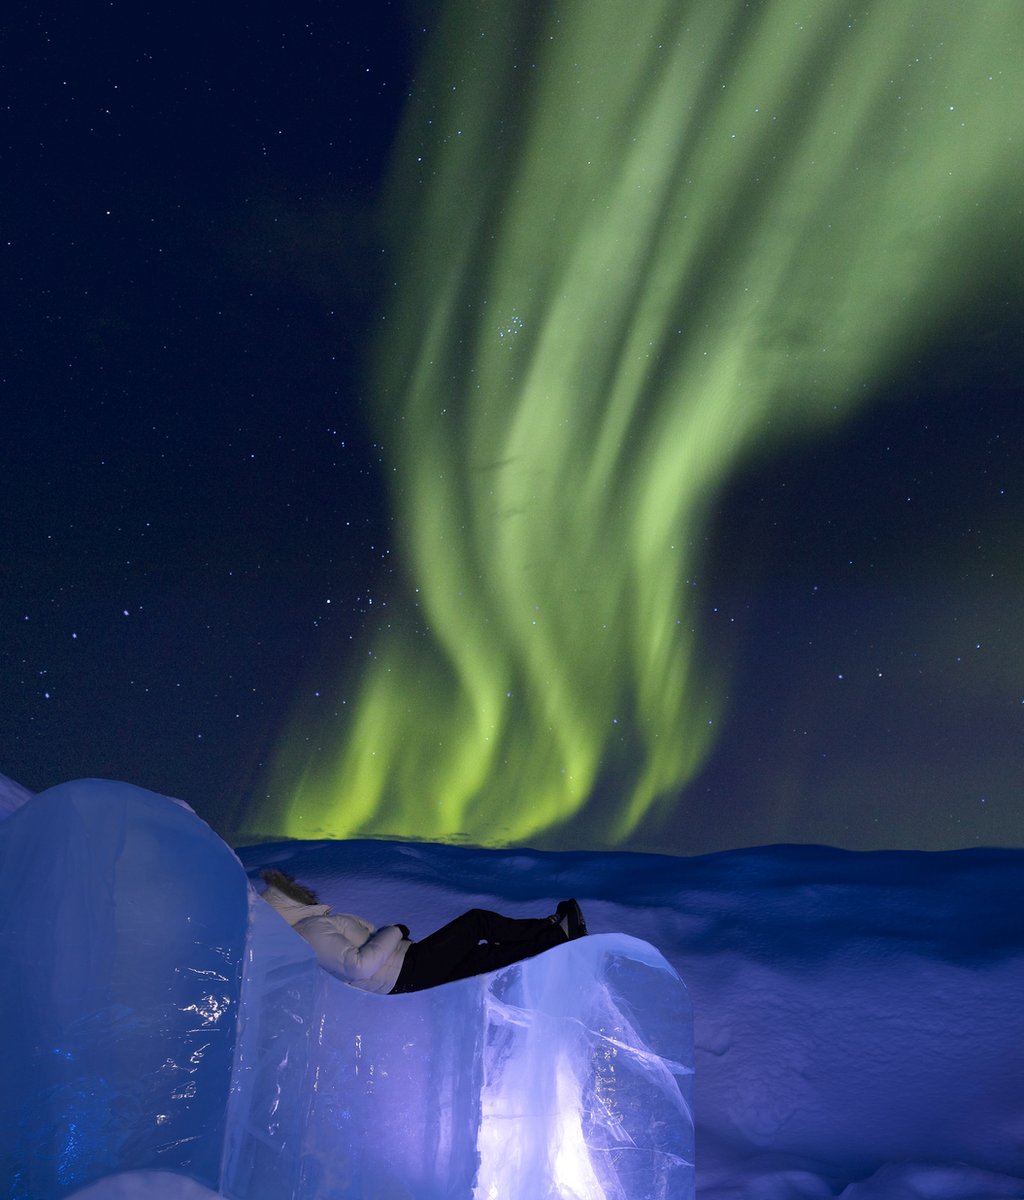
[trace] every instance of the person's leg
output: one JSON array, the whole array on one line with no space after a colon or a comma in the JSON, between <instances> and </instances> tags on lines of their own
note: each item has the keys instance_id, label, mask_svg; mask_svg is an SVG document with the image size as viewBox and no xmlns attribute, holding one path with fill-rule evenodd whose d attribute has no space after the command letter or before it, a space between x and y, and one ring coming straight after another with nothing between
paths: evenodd
<instances>
[{"instance_id":1,"label":"person's leg","mask_svg":"<svg viewBox=\"0 0 1024 1200\"><path fill-rule=\"evenodd\" d=\"M483 909L472 909L409 947L394 992L414 991L497 969L561 944L567 940L561 926L549 918L533 919L509 918Z\"/></svg>"},{"instance_id":2,"label":"person's leg","mask_svg":"<svg viewBox=\"0 0 1024 1200\"><path fill-rule=\"evenodd\" d=\"M464 916L471 916L480 932L477 941L498 944L532 942L535 938L544 933L553 925L557 925L557 920L552 917L538 918L512 918L488 910L474 909Z\"/></svg>"}]
</instances>

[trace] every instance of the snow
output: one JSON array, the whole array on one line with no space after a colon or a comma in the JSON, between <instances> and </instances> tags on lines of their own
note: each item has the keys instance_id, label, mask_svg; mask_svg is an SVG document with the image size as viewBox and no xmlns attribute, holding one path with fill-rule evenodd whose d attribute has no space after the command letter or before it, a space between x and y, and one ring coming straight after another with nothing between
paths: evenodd
<instances>
[{"instance_id":1,"label":"snow","mask_svg":"<svg viewBox=\"0 0 1024 1200\"><path fill-rule=\"evenodd\" d=\"M593 932L621 930L657 946L687 984L695 1013L698 1200L876 1200L969 1200L1024 1192L1024 851L856 853L816 846L774 846L689 858L627 854L473 850L461 847L386 843L292 842L240 850L247 869L276 865L309 882L323 898L382 921L405 919L419 935L471 904L527 916L553 897L577 895Z\"/></svg>"},{"instance_id":2,"label":"snow","mask_svg":"<svg viewBox=\"0 0 1024 1200\"><path fill-rule=\"evenodd\" d=\"M482 906L524 916L549 911L558 898L577 895L594 934L623 933L656 946L686 983L694 1009L698 1200L976 1200L1024 1194L1024 851L979 849L944 853L856 853L815 846L762 847L694 858L584 852L488 851L463 847L373 842L287 842L243 848L237 854L251 877L271 864L289 871L317 890L323 900L380 924L402 920L420 937L469 906ZM34 892L65 904L57 868Z\"/></svg>"}]
</instances>

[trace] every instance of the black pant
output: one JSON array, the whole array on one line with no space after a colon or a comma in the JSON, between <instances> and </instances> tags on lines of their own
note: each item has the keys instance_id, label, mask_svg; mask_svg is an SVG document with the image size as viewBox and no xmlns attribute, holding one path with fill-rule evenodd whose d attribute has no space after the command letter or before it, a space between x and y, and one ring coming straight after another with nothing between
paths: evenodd
<instances>
[{"instance_id":1,"label":"black pant","mask_svg":"<svg viewBox=\"0 0 1024 1200\"><path fill-rule=\"evenodd\" d=\"M484 909L472 909L421 940L410 945L392 993L416 991L501 968L563 943L567 940L561 926L547 918L533 919L514 919Z\"/></svg>"}]
</instances>

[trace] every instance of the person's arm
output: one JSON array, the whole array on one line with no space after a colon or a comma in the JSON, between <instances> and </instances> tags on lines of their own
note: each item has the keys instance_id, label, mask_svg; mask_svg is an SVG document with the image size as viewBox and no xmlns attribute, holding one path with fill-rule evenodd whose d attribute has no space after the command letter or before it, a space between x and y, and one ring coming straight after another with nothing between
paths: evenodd
<instances>
[{"instance_id":1,"label":"person's arm","mask_svg":"<svg viewBox=\"0 0 1024 1200\"><path fill-rule=\"evenodd\" d=\"M313 948L321 966L332 974L346 981L362 981L373 977L397 948L403 937L401 929L395 925L386 926L373 932L360 945L358 939L365 936L365 927L339 914L332 914L328 917L310 921L302 932Z\"/></svg>"}]
</instances>

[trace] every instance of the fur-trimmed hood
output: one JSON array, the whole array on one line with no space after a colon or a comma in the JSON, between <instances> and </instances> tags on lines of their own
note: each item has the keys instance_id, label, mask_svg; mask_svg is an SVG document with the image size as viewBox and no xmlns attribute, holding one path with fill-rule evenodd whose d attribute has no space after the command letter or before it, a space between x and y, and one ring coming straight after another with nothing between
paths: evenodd
<instances>
[{"instance_id":1,"label":"fur-trimmed hood","mask_svg":"<svg viewBox=\"0 0 1024 1200\"><path fill-rule=\"evenodd\" d=\"M312 905L304 904L291 898L274 886L270 885L261 895L292 927L307 918L325 915L331 907L326 904L318 904Z\"/></svg>"}]
</instances>

